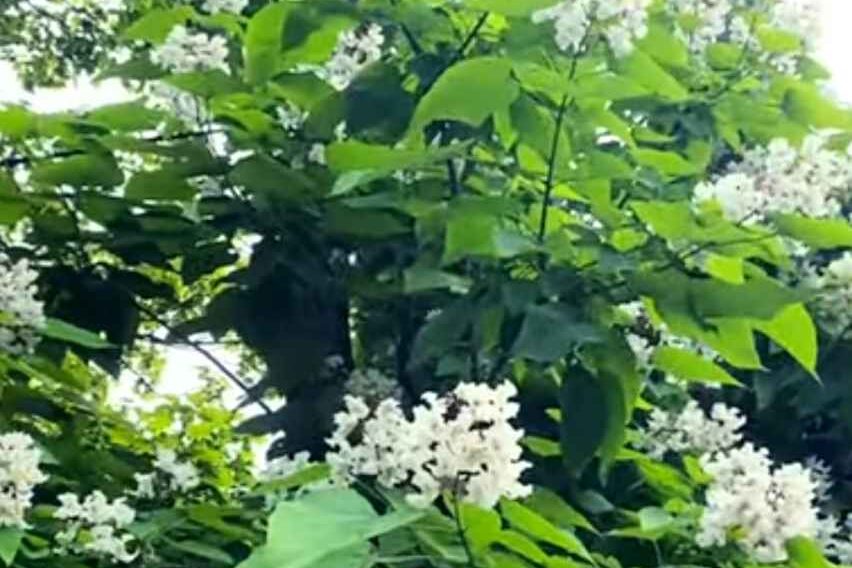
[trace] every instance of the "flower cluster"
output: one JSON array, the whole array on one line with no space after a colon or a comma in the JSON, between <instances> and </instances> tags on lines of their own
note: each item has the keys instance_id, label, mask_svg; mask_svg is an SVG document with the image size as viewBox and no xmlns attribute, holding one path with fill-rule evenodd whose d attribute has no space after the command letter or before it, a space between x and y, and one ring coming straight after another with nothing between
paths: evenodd
<instances>
[{"instance_id":1,"label":"flower cluster","mask_svg":"<svg viewBox=\"0 0 852 568\"><path fill-rule=\"evenodd\" d=\"M304 451L295 454L282 456L269 461L259 476L260 480L265 481L285 480L318 464L312 461L308 452ZM266 503L268 508L274 508L275 504L290 497L303 495L307 493L329 489L336 486L330 478L323 478L309 481L294 488L281 491L274 491L266 495Z\"/></svg>"},{"instance_id":2,"label":"flower cluster","mask_svg":"<svg viewBox=\"0 0 852 568\"><path fill-rule=\"evenodd\" d=\"M814 311L823 329L835 336L847 335L852 329L852 253L846 252L843 256L833 261L821 270L815 270L806 280L806 286L815 292L812 304Z\"/></svg>"},{"instance_id":3,"label":"flower cluster","mask_svg":"<svg viewBox=\"0 0 852 568\"><path fill-rule=\"evenodd\" d=\"M743 161L732 166L728 172L714 180L699 184L694 190L694 202L701 203L715 200L726 217L735 222L754 223L764 221L770 215L780 213L796 213L819 218L834 217L839 215L852 183L852 148L844 154L826 147L831 138L826 132L808 135L798 150L785 139L776 137L767 147L757 147L746 152Z\"/></svg>"},{"instance_id":4,"label":"flower cluster","mask_svg":"<svg viewBox=\"0 0 852 568\"><path fill-rule=\"evenodd\" d=\"M33 439L27 434L14 432L0 435L0 528L7 527L26 527L25 514L31 505L34 487L45 481L47 477L39 470L40 455L39 451L35 446Z\"/></svg>"},{"instance_id":5,"label":"flower cluster","mask_svg":"<svg viewBox=\"0 0 852 568\"><path fill-rule=\"evenodd\" d=\"M789 539L800 536L815 538L819 533L819 520L816 505L816 484L810 471L799 463L775 466L765 449L755 449L750 443L728 451L702 456L702 467L713 479L705 494L707 504L701 519L696 541L702 547L721 546L727 543L735 532L737 545L759 562L777 562L787 560L785 545Z\"/></svg>"},{"instance_id":6,"label":"flower cluster","mask_svg":"<svg viewBox=\"0 0 852 568\"><path fill-rule=\"evenodd\" d=\"M240 14L249 5L249 0L204 0L203 9L209 13L214 14L222 12L226 12L236 14Z\"/></svg>"},{"instance_id":7,"label":"flower cluster","mask_svg":"<svg viewBox=\"0 0 852 568\"><path fill-rule=\"evenodd\" d=\"M680 20L685 20L690 24L685 27L678 24L676 32L686 42L692 52L697 53L703 53L709 45L717 41L724 39L736 44L744 45L752 42L751 25L743 16L734 12L734 8L740 3L735 0L668 0L666 5L668 10Z\"/></svg>"},{"instance_id":8,"label":"flower cluster","mask_svg":"<svg viewBox=\"0 0 852 568\"><path fill-rule=\"evenodd\" d=\"M599 24L601 33L617 57L622 57L630 53L634 47L634 41L647 35L647 10L651 0L566 0L554 6L537 11L532 16L533 23L539 24L548 21L553 21L555 29L555 41L560 50L577 52L582 49L594 26Z\"/></svg>"},{"instance_id":9,"label":"flower cluster","mask_svg":"<svg viewBox=\"0 0 852 568\"><path fill-rule=\"evenodd\" d=\"M297 131L301 129L309 113L304 111L294 104L289 102L284 105L276 108L278 123L285 132L290 133Z\"/></svg>"},{"instance_id":10,"label":"flower cluster","mask_svg":"<svg viewBox=\"0 0 852 568\"><path fill-rule=\"evenodd\" d=\"M462 383L443 397L431 392L424 394L419 405L413 408L413 418L407 418L396 399L385 399L373 410L360 398L345 396L346 409L335 416L336 429L328 442L332 450L326 458L337 477L343 479L358 475L374 476L384 486L405 486L414 489L407 499L415 506L428 506L443 491L451 491L462 499L484 507L493 507L501 497L516 498L527 495L531 489L520 482L520 477L530 464L521 460L522 449L519 443L524 433L510 423L519 410L518 404L510 401L518 392L510 382L494 388L484 384Z\"/></svg>"},{"instance_id":11,"label":"flower cluster","mask_svg":"<svg viewBox=\"0 0 852 568\"><path fill-rule=\"evenodd\" d=\"M127 505L123 498L110 502L102 492L94 491L81 502L79 496L70 492L59 496L60 506L54 514L55 518L67 522L66 526L56 537L57 541L63 549L80 554L91 554L121 563L131 563L138 555L129 551L128 547L134 539L130 534L124 531L135 519L136 514L134 509Z\"/></svg>"},{"instance_id":12,"label":"flower cluster","mask_svg":"<svg viewBox=\"0 0 852 568\"><path fill-rule=\"evenodd\" d=\"M226 60L229 53L226 39L222 36L206 34L202 32L192 33L185 27L180 25L173 28L163 44L152 50L150 56L152 63L175 73L185 73L214 70L230 71Z\"/></svg>"},{"instance_id":13,"label":"flower cluster","mask_svg":"<svg viewBox=\"0 0 852 568\"><path fill-rule=\"evenodd\" d=\"M747 421L738 409L721 403L714 404L708 415L701 409L696 401L690 401L680 412L669 412L656 408L651 412L646 426L641 433L638 445L646 450L650 456L661 459L668 453L689 453L697 455L725 451L739 444L743 439L740 431Z\"/></svg>"},{"instance_id":14,"label":"flower cluster","mask_svg":"<svg viewBox=\"0 0 852 568\"><path fill-rule=\"evenodd\" d=\"M201 483L199 472L196 466L189 462L179 460L177 454L174 450L161 448L157 452L156 458L153 465L159 471L163 473L168 477L170 489L174 491L187 492L197 488Z\"/></svg>"},{"instance_id":15,"label":"flower cluster","mask_svg":"<svg viewBox=\"0 0 852 568\"><path fill-rule=\"evenodd\" d=\"M39 275L30 268L28 261L24 259L12 264L6 256L0 254L0 351L18 355L33 352L39 340L38 331L45 326L46 320L43 310L43 303L36 299L37 289L35 283Z\"/></svg>"},{"instance_id":16,"label":"flower cluster","mask_svg":"<svg viewBox=\"0 0 852 568\"><path fill-rule=\"evenodd\" d=\"M371 24L363 28L343 31L339 36L336 48L332 56L325 66L319 70L318 75L337 90L344 90L362 70L381 59L385 38L382 27L376 24Z\"/></svg>"}]
</instances>

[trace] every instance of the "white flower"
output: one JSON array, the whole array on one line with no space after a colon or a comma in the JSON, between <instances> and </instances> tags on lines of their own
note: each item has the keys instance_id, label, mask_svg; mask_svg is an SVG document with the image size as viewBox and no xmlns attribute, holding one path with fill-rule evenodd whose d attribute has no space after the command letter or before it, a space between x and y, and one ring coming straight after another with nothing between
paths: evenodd
<instances>
[{"instance_id":1,"label":"white flower","mask_svg":"<svg viewBox=\"0 0 852 568\"><path fill-rule=\"evenodd\" d=\"M207 12L213 14L221 12L227 12L235 14L240 14L249 5L249 0L206 0L202 8Z\"/></svg>"},{"instance_id":2,"label":"white flower","mask_svg":"<svg viewBox=\"0 0 852 568\"><path fill-rule=\"evenodd\" d=\"M820 530L815 500L815 485L811 473L800 464L786 464L775 468L765 449L756 450L750 443L740 448L703 456L701 461L704 469L713 479L705 494L707 506L702 516L696 541L701 547L722 546L733 538L737 545L759 562L779 562L787 559L785 544L789 539L800 536L815 538Z\"/></svg>"},{"instance_id":3,"label":"white flower","mask_svg":"<svg viewBox=\"0 0 852 568\"><path fill-rule=\"evenodd\" d=\"M39 332L46 324L46 318L43 311L43 303L36 299L38 274L31 269L27 260L23 259L13 264L5 255L0 254L0 351L16 355L31 353L40 341Z\"/></svg>"},{"instance_id":4,"label":"white flower","mask_svg":"<svg viewBox=\"0 0 852 568\"><path fill-rule=\"evenodd\" d=\"M718 203L726 217L735 222L750 224L761 222L778 213L795 213L818 218L838 217L842 211L842 201L848 199L852 168L852 161L848 155L826 148L831 133L821 132L807 136L798 150L792 147L786 139L776 138L766 147L756 147L746 152L742 161L730 167L728 172L711 181L700 184L695 188L694 201L700 203L711 201Z\"/></svg>"},{"instance_id":5,"label":"white flower","mask_svg":"<svg viewBox=\"0 0 852 568\"><path fill-rule=\"evenodd\" d=\"M175 26L171 31L163 44L151 51L150 58L153 63L175 73L187 73L199 71L221 70L227 73L229 69L227 59L229 53L226 39L221 36L202 33L190 33L185 26Z\"/></svg>"},{"instance_id":6,"label":"white flower","mask_svg":"<svg viewBox=\"0 0 852 568\"><path fill-rule=\"evenodd\" d=\"M287 455L272 459L267 464L265 468L260 474L260 479L264 481L270 481L286 479L318 464L312 461L308 452L304 451L291 455ZM298 496L307 493L330 489L335 486L331 479L322 479L309 482L300 486L294 491L277 491L267 494L266 499L267 507L271 509L279 502L293 496Z\"/></svg>"},{"instance_id":7,"label":"white flower","mask_svg":"<svg viewBox=\"0 0 852 568\"><path fill-rule=\"evenodd\" d=\"M135 473L134 476L137 486L132 495L141 499L152 499L156 497L155 486L156 475L152 473L147 474Z\"/></svg>"},{"instance_id":8,"label":"white flower","mask_svg":"<svg viewBox=\"0 0 852 568\"><path fill-rule=\"evenodd\" d=\"M296 131L301 129L309 114L292 103L287 103L283 106L276 107L276 111L278 122L282 129L289 133Z\"/></svg>"},{"instance_id":9,"label":"white flower","mask_svg":"<svg viewBox=\"0 0 852 568\"><path fill-rule=\"evenodd\" d=\"M531 465L521 460L522 449L519 443L524 433L509 424L519 410L518 404L510 401L517 393L513 384L505 383L495 388L482 384L462 383L453 392L440 397L432 392L424 394L411 419L407 418L396 400L387 398L372 411L360 398L345 396L346 410L335 416L336 431L328 441L333 451L326 457L336 476L344 479L357 475L375 476L380 483L387 486L407 486L415 490L406 497L415 506L427 506L444 490L452 491L464 500L485 507L493 507L501 497L518 498L529 494L530 488L520 482L521 474ZM359 436L354 444L349 438L357 428Z\"/></svg>"},{"instance_id":10,"label":"white flower","mask_svg":"<svg viewBox=\"0 0 852 568\"><path fill-rule=\"evenodd\" d=\"M821 327L833 336L848 335L852 328L852 253L846 252L839 258L833 261L825 268L818 270L813 269L811 274L807 275L805 285L815 293L811 303Z\"/></svg>"},{"instance_id":11,"label":"white flower","mask_svg":"<svg viewBox=\"0 0 852 568\"><path fill-rule=\"evenodd\" d=\"M717 402L712 406L709 416L701 409L696 401L691 401L679 412L668 412L655 408L650 414L647 425L642 431L638 446L645 449L650 456L661 459L668 453L691 453L697 455L722 451L732 448L743 440L740 431L747 421L738 409Z\"/></svg>"},{"instance_id":12,"label":"white flower","mask_svg":"<svg viewBox=\"0 0 852 568\"><path fill-rule=\"evenodd\" d=\"M129 551L127 546L135 540L129 533L121 531L134 522L136 515L135 510L126 504L123 498L110 502L101 491L94 491L81 502L77 494L67 493L57 496L61 506L54 512L54 518L68 522L65 528L57 534L57 540L62 547L78 553L90 553L120 563L131 563L138 555ZM78 538L82 528L88 529L88 538Z\"/></svg>"},{"instance_id":13,"label":"white flower","mask_svg":"<svg viewBox=\"0 0 852 568\"><path fill-rule=\"evenodd\" d=\"M39 469L40 451L36 448L34 440L27 434L14 432L0 435L0 528L7 527L26 528L25 516L32 503L33 493L34 488L46 480L47 476Z\"/></svg>"},{"instance_id":14,"label":"white flower","mask_svg":"<svg viewBox=\"0 0 852 568\"><path fill-rule=\"evenodd\" d=\"M644 37L647 33L647 11L651 0L566 0L554 6L534 12L532 16L532 22L538 24L548 21L554 22L556 44L561 50L576 52L583 48L583 43L587 40L591 27L596 23L601 25L603 35L616 57L624 57L633 50L635 40Z\"/></svg>"},{"instance_id":15,"label":"white flower","mask_svg":"<svg viewBox=\"0 0 852 568\"><path fill-rule=\"evenodd\" d=\"M326 148L324 144L318 143L314 143L310 148L307 156L307 160L312 163L319 165L326 165Z\"/></svg>"},{"instance_id":16,"label":"white flower","mask_svg":"<svg viewBox=\"0 0 852 568\"><path fill-rule=\"evenodd\" d=\"M200 475L197 468L192 463L179 461L176 452L171 449L161 448L157 450L156 458L153 465L158 470L166 474L169 478L169 485L172 490L183 492L187 492L198 487L201 483Z\"/></svg>"},{"instance_id":17,"label":"white flower","mask_svg":"<svg viewBox=\"0 0 852 568\"><path fill-rule=\"evenodd\" d=\"M820 35L821 7L820 2L813 0L779 0L772 3L769 15L770 25L777 28L795 35L811 46L815 44Z\"/></svg>"},{"instance_id":18,"label":"white flower","mask_svg":"<svg viewBox=\"0 0 852 568\"><path fill-rule=\"evenodd\" d=\"M344 31L340 34L336 48L332 56L325 66L316 72L319 76L337 90L344 90L361 71L381 59L385 39L382 27L376 24L370 24L366 28Z\"/></svg>"}]
</instances>

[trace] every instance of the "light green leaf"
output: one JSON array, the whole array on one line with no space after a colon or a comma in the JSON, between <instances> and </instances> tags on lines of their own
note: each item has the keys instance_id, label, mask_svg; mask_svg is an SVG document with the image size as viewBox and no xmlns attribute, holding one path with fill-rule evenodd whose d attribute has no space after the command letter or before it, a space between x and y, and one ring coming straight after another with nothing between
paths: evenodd
<instances>
[{"instance_id":1,"label":"light green leaf","mask_svg":"<svg viewBox=\"0 0 852 568\"><path fill-rule=\"evenodd\" d=\"M640 148L633 151L633 156L639 164L648 167L653 168L666 176L676 177L689 176L699 173L699 170L696 165L688 161L678 154L674 152L664 151L646 148Z\"/></svg>"},{"instance_id":2,"label":"light green leaf","mask_svg":"<svg viewBox=\"0 0 852 568\"><path fill-rule=\"evenodd\" d=\"M783 348L798 362L815 377L817 372L818 350L818 340L816 327L804 304L796 304L786 308L770 321L755 321L755 328L767 335L777 344Z\"/></svg>"},{"instance_id":3,"label":"light green leaf","mask_svg":"<svg viewBox=\"0 0 852 568\"><path fill-rule=\"evenodd\" d=\"M2 560L5 566L10 566L14 560L20 547L25 532L17 528L7 527L2 527L0 530L0 560Z\"/></svg>"},{"instance_id":4,"label":"light green leaf","mask_svg":"<svg viewBox=\"0 0 852 568\"><path fill-rule=\"evenodd\" d=\"M689 96L689 92L679 82L648 55L640 50L634 50L631 54L618 60L617 67L621 74L658 95L667 99L678 102L686 100Z\"/></svg>"},{"instance_id":5,"label":"light green leaf","mask_svg":"<svg viewBox=\"0 0 852 568\"><path fill-rule=\"evenodd\" d=\"M552 6L555 0L465 0L465 6L470 9L481 10L509 16L520 17L528 17L535 11Z\"/></svg>"},{"instance_id":6,"label":"light green leaf","mask_svg":"<svg viewBox=\"0 0 852 568\"><path fill-rule=\"evenodd\" d=\"M656 368L681 380L726 385L741 385L738 381L720 366L715 363L692 351L670 347L660 347L656 351L652 362Z\"/></svg>"},{"instance_id":7,"label":"light green leaf","mask_svg":"<svg viewBox=\"0 0 852 568\"><path fill-rule=\"evenodd\" d=\"M44 336L89 348L96 349L105 349L115 347L113 345L96 334L73 325L64 321L52 318L48 318L47 324L41 332Z\"/></svg>"},{"instance_id":8,"label":"light green leaf","mask_svg":"<svg viewBox=\"0 0 852 568\"><path fill-rule=\"evenodd\" d=\"M278 58L282 51L282 41L285 23L294 5L286 2L268 4L254 15L248 23L245 40L245 79L248 83L256 85L264 82L273 77L277 69Z\"/></svg>"},{"instance_id":9,"label":"light green leaf","mask_svg":"<svg viewBox=\"0 0 852 568\"><path fill-rule=\"evenodd\" d=\"M98 186L109 187L119 185L124 181L124 176L113 157L108 154L83 154L53 161L39 163L32 169L32 180L39 184L54 186L66 184L77 187L90 186Z\"/></svg>"},{"instance_id":10,"label":"light green leaf","mask_svg":"<svg viewBox=\"0 0 852 568\"><path fill-rule=\"evenodd\" d=\"M503 516L514 528L538 540L558 547L569 553L590 561L591 557L588 551L581 541L572 533L555 526L542 516L521 504L513 501L503 500L500 505Z\"/></svg>"},{"instance_id":11,"label":"light green leaf","mask_svg":"<svg viewBox=\"0 0 852 568\"><path fill-rule=\"evenodd\" d=\"M125 39L132 40L146 41L156 44L162 43L175 26L184 24L196 14L191 6L179 6L172 8L156 8L148 10L143 16L132 24L125 30L123 35Z\"/></svg>"},{"instance_id":12,"label":"light green leaf","mask_svg":"<svg viewBox=\"0 0 852 568\"><path fill-rule=\"evenodd\" d=\"M463 122L473 126L480 126L489 116L499 111L505 111L519 94L519 88L511 77L512 65L509 60L495 57L482 57L465 60L454 65L442 74L418 104L408 134L409 139L422 139L422 129L430 123L437 120L451 120Z\"/></svg>"},{"instance_id":13,"label":"light green leaf","mask_svg":"<svg viewBox=\"0 0 852 568\"><path fill-rule=\"evenodd\" d=\"M232 566L235 560L227 553L218 547L196 540L184 540L182 541L169 541L169 545L176 550L216 563Z\"/></svg>"},{"instance_id":14,"label":"light green leaf","mask_svg":"<svg viewBox=\"0 0 852 568\"><path fill-rule=\"evenodd\" d=\"M786 547L792 568L833 568L836 566L827 560L820 549L819 545L810 539L803 537L797 537L789 540L786 544Z\"/></svg>"},{"instance_id":15,"label":"light green leaf","mask_svg":"<svg viewBox=\"0 0 852 568\"><path fill-rule=\"evenodd\" d=\"M852 247L852 225L847 221L839 219L817 219L796 215L789 214L776 217L773 221L780 232L801 242L812 248L820 250Z\"/></svg>"}]
</instances>

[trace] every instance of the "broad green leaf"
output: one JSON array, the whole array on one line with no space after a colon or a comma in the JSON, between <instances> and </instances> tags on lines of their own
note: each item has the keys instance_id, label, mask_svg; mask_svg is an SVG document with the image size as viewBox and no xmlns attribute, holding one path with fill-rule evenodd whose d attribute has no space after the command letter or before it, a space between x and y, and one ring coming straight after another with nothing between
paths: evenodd
<instances>
[{"instance_id":1,"label":"broad green leaf","mask_svg":"<svg viewBox=\"0 0 852 568\"><path fill-rule=\"evenodd\" d=\"M561 455L561 448L558 442L553 440L537 436L525 436L521 441L522 445L529 449L533 454L543 457L556 457Z\"/></svg>"},{"instance_id":2,"label":"broad green leaf","mask_svg":"<svg viewBox=\"0 0 852 568\"><path fill-rule=\"evenodd\" d=\"M645 53L639 50L634 50L631 54L618 60L617 65L620 74L632 80L656 94L667 99L678 102L686 100L689 96L689 92L676 79Z\"/></svg>"},{"instance_id":3,"label":"broad green leaf","mask_svg":"<svg viewBox=\"0 0 852 568\"><path fill-rule=\"evenodd\" d=\"M852 247L852 224L845 220L837 219L816 219L797 215L789 214L776 217L773 222L780 232L801 242L812 248L820 250L824 249L847 248Z\"/></svg>"},{"instance_id":4,"label":"broad green leaf","mask_svg":"<svg viewBox=\"0 0 852 568\"><path fill-rule=\"evenodd\" d=\"M474 551L484 550L499 538L501 531L501 520L499 515L494 511L490 509L486 509L465 503L459 503L458 506L464 532L469 544Z\"/></svg>"},{"instance_id":5,"label":"broad green leaf","mask_svg":"<svg viewBox=\"0 0 852 568\"><path fill-rule=\"evenodd\" d=\"M179 6L171 8L159 8L149 9L144 15L129 26L123 33L124 38L130 40L148 41L154 44L158 44L163 42L175 26L184 24L196 14L191 6Z\"/></svg>"},{"instance_id":6,"label":"broad green leaf","mask_svg":"<svg viewBox=\"0 0 852 568\"><path fill-rule=\"evenodd\" d=\"M795 304L786 308L770 321L755 321L755 327L783 348L807 370L816 378L818 355L818 339L816 327L804 304Z\"/></svg>"},{"instance_id":7,"label":"broad green leaf","mask_svg":"<svg viewBox=\"0 0 852 568\"><path fill-rule=\"evenodd\" d=\"M51 186L56 186L65 184L77 187L92 186L109 187L119 185L124 181L124 177L115 160L110 154L83 154L49 162L40 162L33 167L32 174L32 179L35 183Z\"/></svg>"},{"instance_id":8,"label":"broad green leaf","mask_svg":"<svg viewBox=\"0 0 852 568\"><path fill-rule=\"evenodd\" d=\"M789 87L784 97L782 107L787 116L800 124L805 125L810 129L819 128L852 128L852 110L841 107L834 101L824 95L816 85L801 83L795 83Z\"/></svg>"},{"instance_id":9,"label":"broad green leaf","mask_svg":"<svg viewBox=\"0 0 852 568\"><path fill-rule=\"evenodd\" d=\"M428 148L416 150L401 149L371 144L353 140L331 144L327 147L326 156L330 168L336 172L357 171L370 171L391 172L411 168L417 168L431 163L442 162L465 153L467 144L457 144L439 148Z\"/></svg>"},{"instance_id":10,"label":"broad green leaf","mask_svg":"<svg viewBox=\"0 0 852 568\"><path fill-rule=\"evenodd\" d=\"M18 552L25 532L17 528L9 527L2 527L0 530L0 560L2 560L5 566L11 566Z\"/></svg>"},{"instance_id":11,"label":"broad green leaf","mask_svg":"<svg viewBox=\"0 0 852 568\"><path fill-rule=\"evenodd\" d=\"M552 6L555 0L466 0L465 6L470 9L482 10L508 16L521 17L528 17L535 11Z\"/></svg>"},{"instance_id":12,"label":"broad green leaf","mask_svg":"<svg viewBox=\"0 0 852 568\"><path fill-rule=\"evenodd\" d=\"M186 201L192 199L196 193L196 189L182 176L170 170L164 169L150 172L140 172L136 174L129 180L125 189L125 196L130 199L144 199L178 201Z\"/></svg>"},{"instance_id":13,"label":"broad green leaf","mask_svg":"<svg viewBox=\"0 0 852 568\"><path fill-rule=\"evenodd\" d=\"M12 225L16 223L24 217L29 209L30 205L24 198L12 195L4 195L0 191L0 225Z\"/></svg>"},{"instance_id":14,"label":"broad green leaf","mask_svg":"<svg viewBox=\"0 0 852 568\"><path fill-rule=\"evenodd\" d=\"M675 152L664 151L646 148L641 148L633 151L633 155L637 162L641 165L653 168L666 176L677 177L697 175L699 171L695 164L691 163Z\"/></svg>"},{"instance_id":15,"label":"broad green leaf","mask_svg":"<svg viewBox=\"0 0 852 568\"><path fill-rule=\"evenodd\" d=\"M708 274L723 281L734 284L741 284L745 283L744 263L741 258L736 258L710 253L705 260L704 267Z\"/></svg>"},{"instance_id":16,"label":"broad green leaf","mask_svg":"<svg viewBox=\"0 0 852 568\"><path fill-rule=\"evenodd\" d=\"M512 352L519 357L525 357L535 361L548 363L558 360L580 345L602 341L602 334L598 327L582 318L582 314L575 308L566 304L549 304L551 305L532 306L527 309L522 328L515 343L512 348Z\"/></svg>"},{"instance_id":17,"label":"broad green leaf","mask_svg":"<svg viewBox=\"0 0 852 568\"><path fill-rule=\"evenodd\" d=\"M515 529L522 532L535 539L558 547L569 553L590 561L591 557L582 542L572 533L555 526L542 516L517 502L503 500L500 505L503 516Z\"/></svg>"},{"instance_id":18,"label":"broad green leaf","mask_svg":"<svg viewBox=\"0 0 852 568\"><path fill-rule=\"evenodd\" d=\"M796 537L786 542L786 547L789 557L789 563L792 568L834 568L836 565L828 561L822 552L819 545L812 540L805 537Z\"/></svg>"},{"instance_id":19,"label":"broad green leaf","mask_svg":"<svg viewBox=\"0 0 852 568\"><path fill-rule=\"evenodd\" d=\"M96 334L73 325L58 319L49 318L45 327L41 332L44 336L89 348L96 349L105 349L115 347L113 345Z\"/></svg>"},{"instance_id":20,"label":"broad green leaf","mask_svg":"<svg viewBox=\"0 0 852 568\"><path fill-rule=\"evenodd\" d=\"M547 556L541 548L536 543L520 533L513 530L503 530L500 534L497 540L498 543L509 550L521 556L538 564L542 564L546 561Z\"/></svg>"},{"instance_id":21,"label":"broad green leaf","mask_svg":"<svg viewBox=\"0 0 852 568\"><path fill-rule=\"evenodd\" d=\"M585 516L565 502L559 495L546 488L537 488L532 496L524 501L525 505L546 518L552 523L565 528L581 528L597 534L597 530Z\"/></svg>"},{"instance_id":22,"label":"broad green leaf","mask_svg":"<svg viewBox=\"0 0 852 568\"><path fill-rule=\"evenodd\" d=\"M472 281L468 278L437 269L424 267L415 266L405 270L404 275L404 288L406 293L415 293L429 290L446 289L459 293L464 293L470 288Z\"/></svg>"},{"instance_id":23,"label":"broad green leaf","mask_svg":"<svg viewBox=\"0 0 852 568\"><path fill-rule=\"evenodd\" d=\"M248 23L244 44L245 54L245 79L248 83L256 85L264 82L273 77L277 69L278 58L282 51L282 40L284 33L284 25L294 5L287 2L269 3L254 15Z\"/></svg>"},{"instance_id":24,"label":"broad green leaf","mask_svg":"<svg viewBox=\"0 0 852 568\"><path fill-rule=\"evenodd\" d=\"M738 381L720 366L695 352L671 347L660 347L656 351L652 362L656 368L681 380L726 385L740 385Z\"/></svg>"},{"instance_id":25,"label":"broad green leaf","mask_svg":"<svg viewBox=\"0 0 852 568\"><path fill-rule=\"evenodd\" d=\"M0 134L13 139L21 139L36 133L37 129L37 115L22 106L6 106L0 109Z\"/></svg>"},{"instance_id":26,"label":"broad green leaf","mask_svg":"<svg viewBox=\"0 0 852 568\"><path fill-rule=\"evenodd\" d=\"M496 112L505 110L518 97L519 89L511 77L512 65L509 60L495 57L481 57L462 61L452 66L439 77L417 106L409 131L409 139L421 139L423 127L437 120L450 120L463 122L473 126L479 126L490 116Z\"/></svg>"},{"instance_id":27,"label":"broad green leaf","mask_svg":"<svg viewBox=\"0 0 852 568\"><path fill-rule=\"evenodd\" d=\"M155 129L167 121L169 115L165 112L149 108L140 102L135 102L122 103L101 107L92 111L85 115L85 120L90 123L98 124L117 131L130 132Z\"/></svg>"},{"instance_id":28,"label":"broad green leaf","mask_svg":"<svg viewBox=\"0 0 852 568\"><path fill-rule=\"evenodd\" d=\"M216 563L231 566L235 563L230 554L215 546L196 540L184 540L182 541L169 541L169 546L182 552L188 553L189 555L204 559Z\"/></svg>"},{"instance_id":29,"label":"broad green leaf","mask_svg":"<svg viewBox=\"0 0 852 568\"><path fill-rule=\"evenodd\" d=\"M413 523L424 516L425 512L409 509L394 511L379 517L370 504L353 490L345 489L333 489L309 494L297 500L279 503L270 519L266 544L256 550L249 559L240 564L240 568L327 568L331 566L343 568L359 568L367 562L371 548L369 540Z\"/></svg>"}]
</instances>

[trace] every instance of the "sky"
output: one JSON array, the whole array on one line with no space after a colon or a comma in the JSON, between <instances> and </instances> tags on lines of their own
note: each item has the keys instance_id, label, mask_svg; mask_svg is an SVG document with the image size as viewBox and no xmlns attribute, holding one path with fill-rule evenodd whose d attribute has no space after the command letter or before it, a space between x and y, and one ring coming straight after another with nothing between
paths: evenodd
<instances>
[{"instance_id":1,"label":"sky","mask_svg":"<svg viewBox=\"0 0 852 568\"><path fill-rule=\"evenodd\" d=\"M111 80L96 84L89 80L82 79L62 89L39 89L31 93L24 90L16 78L14 72L8 64L0 61L0 102L23 103L40 112L56 112L68 110L80 110L128 100L129 95L116 80ZM818 44L817 57L833 74L830 90L840 99L852 105L852 33L849 28L852 21L852 0L821 0L822 35ZM210 366L202 356L190 348L175 347L170 349L160 388L164 394L183 394L198 386L198 368ZM132 399L130 376L125 378L113 394L118 399ZM228 393L228 403L236 404L240 393L234 390ZM236 361L227 354L221 354L231 368L236 368Z\"/></svg>"}]
</instances>

